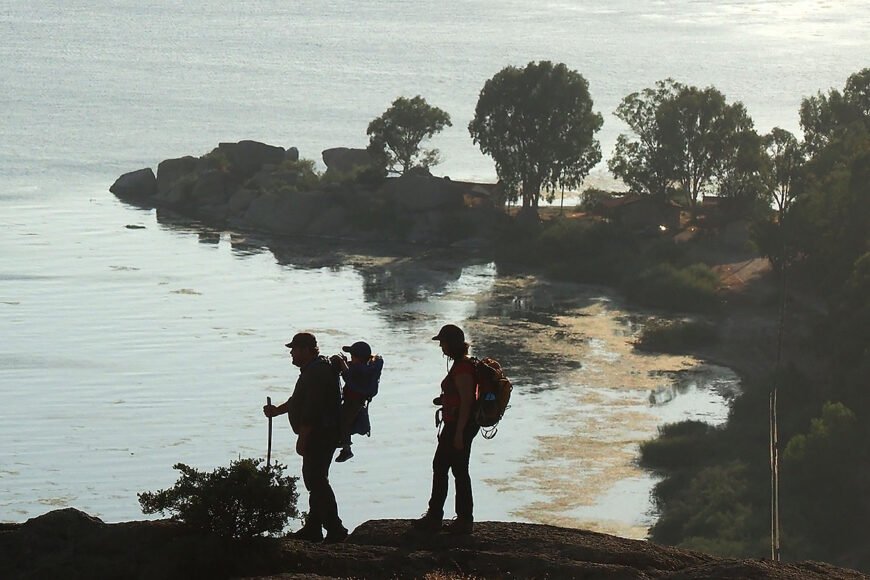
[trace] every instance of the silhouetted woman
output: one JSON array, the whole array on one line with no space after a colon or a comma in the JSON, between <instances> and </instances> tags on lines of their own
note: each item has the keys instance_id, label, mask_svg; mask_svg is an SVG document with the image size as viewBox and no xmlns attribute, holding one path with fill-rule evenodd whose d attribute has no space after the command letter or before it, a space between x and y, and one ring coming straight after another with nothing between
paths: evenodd
<instances>
[{"instance_id":1,"label":"silhouetted woman","mask_svg":"<svg viewBox=\"0 0 870 580\"><path fill-rule=\"evenodd\" d=\"M427 512L420 518L412 522L416 529L434 532L441 529L444 506L448 492L448 473L452 470L455 483L455 498L456 518L444 527L446 532L454 534L470 534L473 530L473 500L469 464L472 442L479 429L472 415L475 395L474 366L468 355L469 348L462 330L455 325L449 324L442 327L433 340L438 340L443 353L452 360L451 368L441 383L441 395L434 401L441 406L439 413L442 422L433 462L433 479L431 495Z\"/></svg>"}]
</instances>

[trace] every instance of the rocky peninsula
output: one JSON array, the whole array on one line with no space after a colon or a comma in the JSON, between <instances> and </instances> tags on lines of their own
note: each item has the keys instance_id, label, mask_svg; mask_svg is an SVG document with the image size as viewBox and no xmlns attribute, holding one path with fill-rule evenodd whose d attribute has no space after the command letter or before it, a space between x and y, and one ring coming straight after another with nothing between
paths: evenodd
<instances>
[{"instance_id":1,"label":"rocky peninsula","mask_svg":"<svg viewBox=\"0 0 870 580\"><path fill-rule=\"evenodd\" d=\"M491 230L505 219L504 213L496 209L499 185L456 181L435 177L424 170L389 179L376 167L365 149L334 148L322 151L322 160L327 169L321 176L315 172L313 161L300 160L298 149L293 146L287 149L254 141L242 141L233 143L221 143L212 151L199 157L188 156L161 161L156 170L145 168L123 174L109 189L123 201L178 214L210 225L277 235L298 235L339 239L410 242L417 244L439 244L463 242L470 247L490 239Z\"/></svg>"}]
</instances>

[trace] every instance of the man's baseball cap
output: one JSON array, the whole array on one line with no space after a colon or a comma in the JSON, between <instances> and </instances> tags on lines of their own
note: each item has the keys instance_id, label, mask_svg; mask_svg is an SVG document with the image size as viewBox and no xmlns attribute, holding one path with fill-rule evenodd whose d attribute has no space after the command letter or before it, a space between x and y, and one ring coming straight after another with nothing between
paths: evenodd
<instances>
[{"instance_id":1,"label":"man's baseball cap","mask_svg":"<svg viewBox=\"0 0 870 580\"><path fill-rule=\"evenodd\" d=\"M442 327L437 335L431 339L434 340L442 341L449 344L460 344L465 342L464 332L457 326L452 324L447 324Z\"/></svg>"},{"instance_id":2,"label":"man's baseball cap","mask_svg":"<svg viewBox=\"0 0 870 580\"><path fill-rule=\"evenodd\" d=\"M285 345L288 348L292 348L296 347L301 348L317 348L317 340L313 334L306 332L301 332L296 334L295 334L291 341Z\"/></svg>"},{"instance_id":3,"label":"man's baseball cap","mask_svg":"<svg viewBox=\"0 0 870 580\"><path fill-rule=\"evenodd\" d=\"M350 353L352 356L356 357L367 358L371 356L372 350L369 344L363 341L358 341L349 346L343 346L342 351Z\"/></svg>"}]
</instances>

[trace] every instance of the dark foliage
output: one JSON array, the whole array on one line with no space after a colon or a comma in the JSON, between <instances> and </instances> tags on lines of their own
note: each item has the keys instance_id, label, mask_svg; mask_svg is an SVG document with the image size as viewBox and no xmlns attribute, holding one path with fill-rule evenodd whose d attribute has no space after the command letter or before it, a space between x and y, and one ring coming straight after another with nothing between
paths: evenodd
<instances>
[{"instance_id":1,"label":"dark foliage","mask_svg":"<svg viewBox=\"0 0 870 580\"><path fill-rule=\"evenodd\" d=\"M270 467L261 466L262 459L241 459L231 462L229 467L220 467L208 474L180 463L172 466L182 474L173 487L155 492L144 492L137 495L144 514L171 514L172 519L181 521L195 528L225 537L240 538L278 534L283 530L290 520L298 517L296 484L297 478L283 475L284 466L275 463Z\"/></svg>"},{"instance_id":2,"label":"dark foliage","mask_svg":"<svg viewBox=\"0 0 870 580\"><path fill-rule=\"evenodd\" d=\"M677 311L696 312L713 312L719 307L719 300L716 291L718 284L718 276L708 267L702 264L695 264L681 269L668 263L660 263L643 271L628 283L626 291L629 298L643 305Z\"/></svg>"},{"instance_id":3,"label":"dark foliage","mask_svg":"<svg viewBox=\"0 0 870 580\"><path fill-rule=\"evenodd\" d=\"M784 354L798 363L760 381L744 384L744 393L734 401L726 428L712 433L682 433L692 441L665 432L657 441L644 445L645 460L668 475L656 488L656 500L662 515L650 534L657 541L734 556L764 556L770 553L769 399L774 386L778 393L778 428L781 451L780 476L780 513L783 557L788 560L819 560L870 571L870 552L864 531L870 518L870 467L870 392L867 379L870 374L870 165L870 68L850 76L845 89L803 100L800 119L805 132L804 148L810 155L802 169L794 199L772 221L756 226L756 240L788 279L787 292L800 291L802 302L787 300L790 310L811 303L814 309L803 312L804 324L789 331L802 334L786 344L786 348L802 350ZM696 464L681 460L680 455L698 456L697 446L704 446L709 453Z\"/></svg>"},{"instance_id":4,"label":"dark foliage","mask_svg":"<svg viewBox=\"0 0 870 580\"><path fill-rule=\"evenodd\" d=\"M686 352L698 347L708 345L716 341L718 337L717 329L715 325L709 322L692 320L672 321L654 321L646 325L635 343L635 347L641 350L652 352L681 353Z\"/></svg>"}]
</instances>

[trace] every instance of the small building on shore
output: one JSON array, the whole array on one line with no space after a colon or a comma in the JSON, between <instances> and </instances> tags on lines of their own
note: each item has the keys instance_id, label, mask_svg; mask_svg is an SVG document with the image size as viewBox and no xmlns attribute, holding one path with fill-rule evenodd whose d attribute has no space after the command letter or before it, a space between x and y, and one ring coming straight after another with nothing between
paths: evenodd
<instances>
[{"instance_id":1,"label":"small building on shore","mask_svg":"<svg viewBox=\"0 0 870 580\"><path fill-rule=\"evenodd\" d=\"M610 221L632 231L642 232L646 231L677 232L680 228L680 222L681 206L670 200L663 200L655 196L627 194L623 196L602 201L596 210L599 214Z\"/></svg>"},{"instance_id":2,"label":"small building on shore","mask_svg":"<svg viewBox=\"0 0 870 580\"><path fill-rule=\"evenodd\" d=\"M505 198L505 193L501 182L493 183L487 183L451 180L447 175L443 179L450 182L457 190L462 192L465 207L483 207L492 208L499 207L504 204Z\"/></svg>"}]
</instances>

